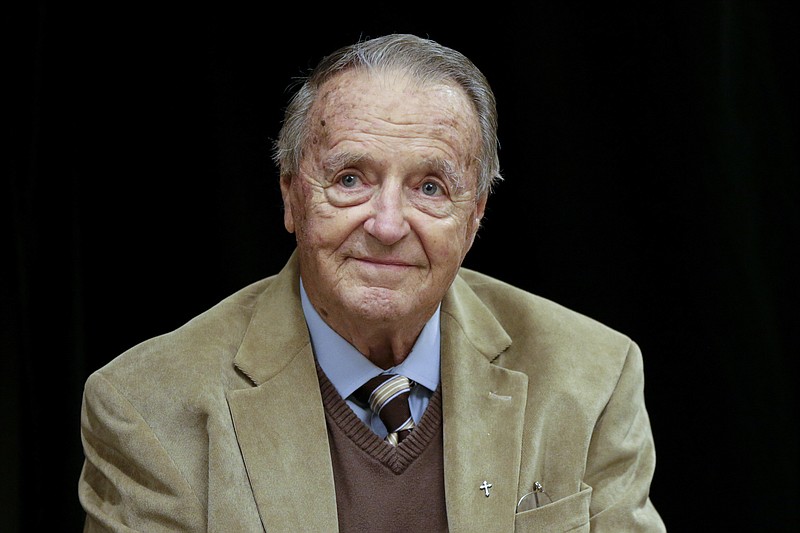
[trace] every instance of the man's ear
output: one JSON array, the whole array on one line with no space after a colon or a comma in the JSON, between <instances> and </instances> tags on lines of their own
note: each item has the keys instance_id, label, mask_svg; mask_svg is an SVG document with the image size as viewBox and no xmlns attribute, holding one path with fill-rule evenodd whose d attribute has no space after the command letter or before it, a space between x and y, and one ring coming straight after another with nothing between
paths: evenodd
<instances>
[{"instance_id":1,"label":"man's ear","mask_svg":"<svg viewBox=\"0 0 800 533\"><path fill-rule=\"evenodd\" d=\"M280 179L280 187L283 201L284 219L284 223L286 230L290 233L294 233L295 229L293 214L292 193L291 195L292 181L292 175L282 175Z\"/></svg>"},{"instance_id":2,"label":"man's ear","mask_svg":"<svg viewBox=\"0 0 800 533\"><path fill-rule=\"evenodd\" d=\"M479 226L484 215L485 209L487 203L488 197L488 193L484 193L478 200L477 203L475 217L476 215L476 220Z\"/></svg>"},{"instance_id":3,"label":"man's ear","mask_svg":"<svg viewBox=\"0 0 800 533\"><path fill-rule=\"evenodd\" d=\"M474 218L472 222L473 226L471 230L472 234L470 240L469 248L471 248L474 242L474 240L480 227L483 216L484 216L486 204L488 199L488 194L484 194L479 198L477 200L475 210L473 214Z\"/></svg>"}]
</instances>

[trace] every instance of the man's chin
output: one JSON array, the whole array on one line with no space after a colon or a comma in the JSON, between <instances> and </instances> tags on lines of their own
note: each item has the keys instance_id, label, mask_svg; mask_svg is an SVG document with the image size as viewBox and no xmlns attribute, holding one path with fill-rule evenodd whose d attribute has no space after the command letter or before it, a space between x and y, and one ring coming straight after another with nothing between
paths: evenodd
<instances>
[{"instance_id":1,"label":"man's chin","mask_svg":"<svg viewBox=\"0 0 800 533\"><path fill-rule=\"evenodd\" d=\"M415 308L413 296L402 290L390 287L368 286L350 288L342 298L353 313L365 320L379 321L396 320L408 316L414 312Z\"/></svg>"}]
</instances>

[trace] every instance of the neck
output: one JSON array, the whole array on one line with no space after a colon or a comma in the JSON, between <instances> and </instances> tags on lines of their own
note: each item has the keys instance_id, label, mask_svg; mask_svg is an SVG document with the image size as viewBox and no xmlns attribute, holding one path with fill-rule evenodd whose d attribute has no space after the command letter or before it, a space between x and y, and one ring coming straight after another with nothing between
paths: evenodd
<instances>
[{"instance_id":1,"label":"neck","mask_svg":"<svg viewBox=\"0 0 800 533\"><path fill-rule=\"evenodd\" d=\"M367 320L362 316L358 318L354 318L344 313L335 314L331 313L326 316L319 315L327 324L333 330L352 345L360 353L378 367L385 369L401 364L408 356L413 348L420 334L433 314L414 317L405 317L388 321L384 320Z\"/></svg>"},{"instance_id":2,"label":"neck","mask_svg":"<svg viewBox=\"0 0 800 533\"><path fill-rule=\"evenodd\" d=\"M380 368L385 369L401 364L408 356L427 321L427 319L412 324L404 323L383 324L379 325L367 325L360 323L354 327L340 327L344 325L331 324L332 328L355 347L359 352Z\"/></svg>"}]
</instances>

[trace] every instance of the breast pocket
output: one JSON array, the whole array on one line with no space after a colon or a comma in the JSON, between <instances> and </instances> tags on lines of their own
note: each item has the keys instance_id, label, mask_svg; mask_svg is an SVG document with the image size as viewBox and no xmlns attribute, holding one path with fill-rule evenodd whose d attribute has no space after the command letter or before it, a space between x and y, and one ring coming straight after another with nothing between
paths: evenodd
<instances>
[{"instance_id":1,"label":"breast pocket","mask_svg":"<svg viewBox=\"0 0 800 533\"><path fill-rule=\"evenodd\" d=\"M515 514L515 532L534 533L564 533L569 532L573 533L588 532L590 518L589 511L592 488L583 482L579 492L538 508L520 513Z\"/></svg>"}]
</instances>

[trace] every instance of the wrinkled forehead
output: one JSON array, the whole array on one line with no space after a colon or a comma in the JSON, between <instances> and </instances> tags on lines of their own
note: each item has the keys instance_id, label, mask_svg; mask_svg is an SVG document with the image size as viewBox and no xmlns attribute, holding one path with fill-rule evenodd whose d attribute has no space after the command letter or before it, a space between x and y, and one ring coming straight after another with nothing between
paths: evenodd
<instances>
[{"instance_id":1,"label":"wrinkled forehead","mask_svg":"<svg viewBox=\"0 0 800 533\"><path fill-rule=\"evenodd\" d=\"M480 124L473 104L461 87L448 80L423 80L401 70L374 70L352 69L338 74L324 82L320 87L309 117L312 139L321 140L318 135L330 135L332 129L344 126L365 125L362 119L369 116L400 124L404 121L426 123L438 130L437 136L445 132L456 137L463 150L477 157L480 143Z\"/></svg>"}]
</instances>

